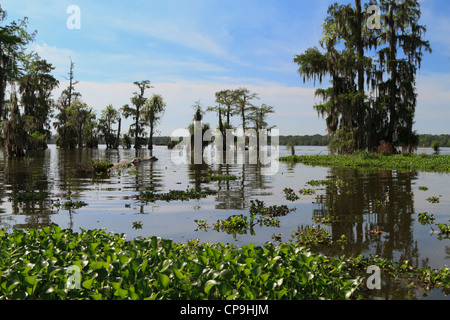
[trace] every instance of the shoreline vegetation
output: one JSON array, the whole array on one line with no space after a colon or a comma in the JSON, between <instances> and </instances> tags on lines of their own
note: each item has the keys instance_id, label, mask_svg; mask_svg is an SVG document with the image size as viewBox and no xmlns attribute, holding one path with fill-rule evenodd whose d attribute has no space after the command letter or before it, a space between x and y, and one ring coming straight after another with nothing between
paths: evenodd
<instances>
[{"instance_id":1,"label":"shoreline vegetation","mask_svg":"<svg viewBox=\"0 0 450 320\"><path fill-rule=\"evenodd\" d=\"M82 230L78 233L53 224L40 230L31 228L23 230L17 229L10 233L0 229L0 299L60 300L65 299L106 300L233 300L292 300L296 299L309 300L325 299L330 300L348 300L365 299L366 289L367 268L376 266L392 280L417 286L426 290L433 288L450 289L449 268L437 269L415 269L407 261L396 263L376 256L348 258L329 258L312 252L305 247L293 244L275 244L268 242L260 247L250 244L238 247L231 244L209 244L191 240L184 244L156 237L140 238L130 241L122 234L107 233L103 230ZM77 272L69 275L68 270Z\"/></svg>"},{"instance_id":2,"label":"shoreline vegetation","mask_svg":"<svg viewBox=\"0 0 450 320\"><path fill-rule=\"evenodd\" d=\"M279 162L290 163L299 163L310 166L335 167L370 168L375 169L416 171L433 172L439 172L446 173L450 172L450 155L428 154L418 154L418 155L407 153L392 155L379 154L373 153L362 152L349 155L325 155L307 156L293 155L279 158Z\"/></svg>"},{"instance_id":3,"label":"shoreline vegetation","mask_svg":"<svg viewBox=\"0 0 450 320\"><path fill-rule=\"evenodd\" d=\"M328 146L332 139L327 135L321 135L318 134L314 135L279 135L279 146L286 146L291 144L295 146ZM419 134L419 140L418 147L423 148L432 148L434 143L438 143L440 147L446 148L450 146L450 135L444 134L439 135L423 134ZM171 137L167 136L157 136L153 137L154 145L161 145L165 146L171 144ZM56 144L57 135L52 135L47 144ZM99 139L99 144L105 144L105 140L104 142L103 139ZM131 143L133 143L133 139L131 137Z\"/></svg>"}]
</instances>

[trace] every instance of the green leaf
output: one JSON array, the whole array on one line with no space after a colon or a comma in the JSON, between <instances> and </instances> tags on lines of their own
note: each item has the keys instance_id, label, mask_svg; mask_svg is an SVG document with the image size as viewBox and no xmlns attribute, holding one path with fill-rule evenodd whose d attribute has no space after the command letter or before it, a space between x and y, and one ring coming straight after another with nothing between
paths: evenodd
<instances>
[{"instance_id":1,"label":"green leaf","mask_svg":"<svg viewBox=\"0 0 450 320\"><path fill-rule=\"evenodd\" d=\"M255 277L259 277L261 275L262 269L260 265L256 266L252 271L252 273Z\"/></svg>"},{"instance_id":2,"label":"green leaf","mask_svg":"<svg viewBox=\"0 0 450 320\"><path fill-rule=\"evenodd\" d=\"M165 262L163 262L159 271L162 272L163 272L171 265L172 261L173 260L167 259L165 260L163 261Z\"/></svg>"},{"instance_id":3,"label":"green leaf","mask_svg":"<svg viewBox=\"0 0 450 320\"><path fill-rule=\"evenodd\" d=\"M94 300L101 300L102 298L102 294L100 293L96 293L98 294L91 294L90 297Z\"/></svg>"},{"instance_id":4,"label":"green leaf","mask_svg":"<svg viewBox=\"0 0 450 320\"><path fill-rule=\"evenodd\" d=\"M24 276L24 281L26 284L27 285L32 287L35 286L35 285L37 281L37 276L26 276L25 278Z\"/></svg>"},{"instance_id":5,"label":"green leaf","mask_svg":"<svg viewBox=\"0 0 450 320\"><path fill-rule=\"evenodd\" d=\"M118 255L119 262L123 265L127 263L130 259L128 256L121 254Z\"/></svg>"},{"instance_id":6,"label":"green leaf","mask_svg":"<svg viewBox=\"0 0 450 320\"><path fill-rule=\"evenodd\" d=\"M93 280L91 278L90 280L86 280L82 282L82 287L88 290L90 290L91 289Z\"/></svg>"},{"instance_id":7,"label":"green leaf","mask_svg":"<svg viewBox=\"0 0 450 320\"><path fill-rule=\"evenodd\" d=\"M128 291L124 289L120 288L119 288L115 291L114 296L117 296L123 299L127 296Z\"/></svg>"},{"instance_id":8,"label":"green leaf","mask_svg":"<svg viewBox=\"0 0 450 320\"><path fill-rule=\"evenodd\" d=\"M92 269L94 270L98 270L103 268L107 269L109 267L109 263L108 262L100 261L94 261L89 264Z\"/></svg>"},{"instance_id":9,"label":"green leaf","mask_svg":"<svg viewBox=\"0 0 450 320\"><path fill-rule=\"evenodd\" d=\"M232 279L233 275L233 272L232 271L228 269L225 269L221 271L219 275L222 279L227 280L228 280Z\"/></svg>"},{"instance_id":10,"label":"green leaf","mask_svg":"<svg viewBox=\"0 0 450 320\"><path fill-rule=\"evenodd\" d=\"M167 289L169 285L170 281L169 277L167 275L160 273L157 274L158 283L165 289Z\"/></svg>"},{"instance_id":11,"label":"green leaf","mask_svg":"<svg viewBox=\"0 0 450 320\"><path fill-rule=\"evenodd\" d=\"M276 292L276 299L280 300L287 292L287 289L283 289Z\"/></svg>"},{"instance_id":12,"label":"green leaf","mask_svg":"<svg viewBox=\"0 0 450 320\"><path fill-rule=\"evenodd\" d=\"M182 272L181 273L178 269L174 268L173 269L174 275L175 275L177 279L181 280L185 280L185 277Z\"/></svg>"},{"instance_id":13,"label":"green leaf","mask_svg":"<svg viewBox=\"0 0 450 320\"><path fill-rule=\"evenodd\" d=\"M212 287L218 284L218 282L214 280L208 280L205 284L205 290L204 288L205 293L207 293L208 294Z\"/></svg>"}]
</instances>

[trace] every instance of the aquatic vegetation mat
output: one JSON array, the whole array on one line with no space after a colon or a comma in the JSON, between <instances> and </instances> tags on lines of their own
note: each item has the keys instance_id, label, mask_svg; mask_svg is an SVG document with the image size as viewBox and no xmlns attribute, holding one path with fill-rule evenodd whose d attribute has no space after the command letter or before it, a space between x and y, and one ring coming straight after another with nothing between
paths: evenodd
<instances>
[{"instance_id":1,"label":"aquatic vegetation mat","mask_svg":"<svg viewBox=\"0 0 450 320\"><path fill-rule=\"evenodd\" d=\"M297 163L313 166L340 167L356 167L377 168L389 170L404 170L411 171L413 170L429 172L450 172L450 155L427 155L423 154L417 155L388 155L361 153L352 155L328 155L306 156L293 155L279 158L280 162Z\"/></svg>"},{"instance_id":2,"label":"aquatic vegetation mat","mask_svg":"<svg viewBox=\"0 0 450 320\"><path fill-rule=\"evenodd\" d=\"M146 202L165 201L188 201L193 199L198 200L204 198L208 196L217 194L217 191L211 190L206 190L189 189L185 190L171 190L166 193L158 193L151 191L147 191L141 192L138 199Z\"/></svg>"},{"instance_id":3,"label":"aquatic vegetation mat","mask_svg":"<svg viewBox=\"0 0 450 320\"><path fill-rule=\"evenodd\" d=\"M329 260L319 255L313 254L305 249L287 245L276 246L268 243L264 246L246 245L241 247L219 244L185 245L154 237L127 241L123 234L108 234L102 230L83 230L78 233L54 225L40 229L15 230L12 234L0 231L0 299L225 299L349 299L360 284L360 280L351 278L338 271L344 263L337 260ZM73 270L78 272L79 282L67 283L74 277Z\"/></svg>"},{"instance_id":4,"label":"aquatic vegetation mat","mask_svg":"<svg viewBox=\"0 0 450 320\"><path fill-rule=\"evenodd\" d=\"M36 300L49 299L123 300L188 299L192 300L215 299L243 299L247 300L264 299L276 300L287 299L358 299L364 291L364 274L368 265L375 264L387 272L399 272L403 275L413 275L417 281L428 286L442 286L448 289L450 284L448 267L441 270L426 269L418 271L405 262L395 266L385 259L377 258L334 259L313 253L304 247L290 244L275 245L270 243L260 246L250 244L239 247L229 244L203 244L193 241L183 244L155 237L143 238L127 241L125 235L107 233L103 230L82 230L77 232L54 225L37 229L14 230L12 234L0 229L0 299L32 299Z\"/></svg>"}]
</instances>

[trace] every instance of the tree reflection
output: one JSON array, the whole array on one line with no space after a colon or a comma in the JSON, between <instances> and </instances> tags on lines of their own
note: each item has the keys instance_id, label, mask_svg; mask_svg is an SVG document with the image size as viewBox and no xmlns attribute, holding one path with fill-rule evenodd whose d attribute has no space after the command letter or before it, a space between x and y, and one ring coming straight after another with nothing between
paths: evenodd
<instances>
[{"instance_id":1,"label":"tree reflection","mask_svg":"<svg viewBox=\"0 0 450 320\"><path fill-rule=\"evenodd\" d=\"M209 165L204 162L201 164L188 164L188 171L189 179L196 189L207 185L203 179L210 172L217 174L228 175L233 175L237 176L237 180L226 180L219 182L211 182L217 185L218 192L216 198L216 202L215 209L224 210L245 210L249 208L250 204L250 199L255 197L272 195L272 181L270 176L262 174L263 165L258 162L255 164L249 164L249 152L247 151L241 155L234 154L234 164L221 164ZM238 156L244 156L239 161L239 165L237 159Z\"/></svg>"},{"instance_id":2,"label":"tree reflection","mask_svg":"<svg viewBox=\"0 0 450 320\"><path fill-rule=\"evenodd\" d=\"M50 221L51 205L49 198L51 188L52 180L49 176L50 172L50 155L48 150L39 150L31 152L28 158L20 157L5 157L3 161L2 180L2 185L8 189L9 193L5 195L10 203L11 214L16 215L26 214L25 219L25 223L20 224L16 223L14 227L39 227L43 225L47 225Z\"/></svg>"},{"instance_id":3,"label":"tree reflection","mask_svg":"<svg viewBox=\"0 0 450 320\"><path fill-rule=\"evenodd\" d=\"M392 260L402 260L406 259L418 262L418 254L417 243L413 238L413 227L414 203L412 188L412 181L418 178L418 172L406 172L351 169L340 169L332 168L329 172L329 179L340 179L346 183L341 187L326 186L324 193L317 196L317 205L313 213L313 217L324 217L329 215L338 217L338 221L331 225L332 236L336 240L344 234L351 245L345 246L344 252L326 252L334 255L344 253L349 256L353 256L363 253L379 255ZM381 232L371 232L372 229ZM323 249L327 251L336 249Z\"/></svg>"}]
</instances>

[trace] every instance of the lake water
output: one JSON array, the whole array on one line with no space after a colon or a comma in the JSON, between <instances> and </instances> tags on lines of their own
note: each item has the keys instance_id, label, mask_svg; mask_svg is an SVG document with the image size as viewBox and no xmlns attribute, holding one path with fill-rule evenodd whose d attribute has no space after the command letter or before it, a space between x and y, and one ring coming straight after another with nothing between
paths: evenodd
<instances>
[{"instance_id":1,"label":"lake water","mask_svg":"<svg viewBox=\"0 0 450 320\"><path fill-rule=\"evenodd\" d=\"M156 146L152 153L160 160L117 171L113 171L107 179L77 178L74 171L78 163L94 160L109 160L114 163L132 158L149 156L149 150L108 150L103 147L91 150L61 150L50 144L48 150L33 153L25 158L9 158L0 153L0 227L10 231L14 228L39 227L53 223L77 231L81 229L102 229L114 233L125 233L128 238L156 236L172 239L176 242L185 242L192 239L198 239L202 242L220 242L237 244L275 242L272 235L280 235L283 242L289 242L292 233L298 226L317 225L313 217L336 216L340 219L330 226L320 225L328 230L335 241L345 234L347 241L343 248L336 246L321 248L321 252L331 256L347 255L351 256L376 254L395 261L409 259L413 266L440 268L450 265L450 239L439 239L437 234L431 232L439 228L433 224L450 223L450 178L448 174L378 170L338 169L279 163L277 173L271 176L261 174L261 165L238 164L215 166L184 164L175 164L171 157L171 151L164 146ZM209 225L233 215L248 215L251 200L262 200L267 205L285 205L296 210L281 218L279 227L255 227L252 233L234 235L216 231L210 228L205 231L199 230L195 220L206 220ZM171 190L185 190L196 186L208 187L219 192L202 200L144 203L137 197L141 191L167 192ZM201 183L200 178L206 174L209 168L238 176L237 181ZM283 188L291 188L295 191L304 188L316 188L316 195L301 195L299 200L292 202L285 199ZM69 199L85 201L88 205L76 210L58 209L51 204L58 199L62 202ZM341 188L308 186L308 180L341 179L347 184ZM327 147L296 147L296 154L327 154ZM436 220L430 225L423 225L418 222L418 215L424 211L434 215ZM26 200L17 197L24 193L40 193L40 199ZM402 297L402 290L379 293L383 297ZM429 298L449 299L438 291L432 291ZM439 197L439 203L431 203L425 199L432 196ZM288 155L291 151L280 146L280 155ZM369 233L373 229L384 231L380 236ZM142 222L142 228L133 228L133 222ZM419 149L418 152L432 153L432 149ZM441 154L450 154L450 149L443 148ZM418 190L420 186L428 187L427 191Z\"/></svg>"}]
</instances>

